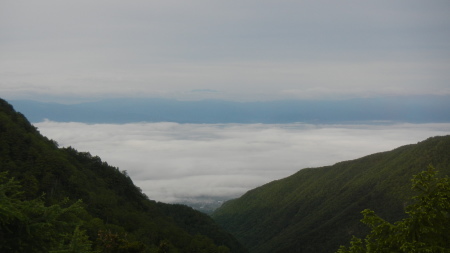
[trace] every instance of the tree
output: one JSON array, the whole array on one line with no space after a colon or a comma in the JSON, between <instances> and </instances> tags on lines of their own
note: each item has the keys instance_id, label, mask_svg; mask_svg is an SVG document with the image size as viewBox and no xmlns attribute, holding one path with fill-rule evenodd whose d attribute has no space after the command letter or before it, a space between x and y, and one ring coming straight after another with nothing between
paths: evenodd
<instances>
[{"instance_id":1,"label":"tree","mask_svg":"<svg viewBox=\"0 0 450 253\"><path fill-rule=\"evenodd\" d=\"M412 180L412 189L418 191L418 195L413 197L414 203L406 207L406 213L408 217L393 224L386 221L375 214L374 211L367 209L361 213L365 216L361 221L373 230L363 240L356 237L352 238L349 248L341 246L337 253L387 252L450 252L450 180L448 176L441 178L436 177L437 171L434 167L429 166L428 170L415 175Z\"/></svg>"},{"instance_id":2,"label":"tree","mask_svg":"<svg viewBox=\"0 0 450 253\"><path fill-rule=\"evenodd\" d=\"M77 243L73 240L82 238L86 244L88 242L86 237L77 228L83 221L79 218L85 211L82 206L82 202L78 201L68 206L68 200L61 203L48 206L44 205L43 196L32 200L23 200L21 187L16 180L7 178L6 171L0 174L0 252L48 252L60 248L67 238L72 238L71 243Z\"/></svg>"},{"instance_id":3,"label":"tree","mask_svg":"<svg viewBox=\"0 0 450 253\"><path fill-rule=\"evenodd\" d=\"M70 239L70 242L67 244L63 241L60 246L58 250L51 251L48 253L91 253L92 243L89 239L84 230L81 230L79 226L77 226L74 231L73 234Z\"/></svg>"}]
</instances>

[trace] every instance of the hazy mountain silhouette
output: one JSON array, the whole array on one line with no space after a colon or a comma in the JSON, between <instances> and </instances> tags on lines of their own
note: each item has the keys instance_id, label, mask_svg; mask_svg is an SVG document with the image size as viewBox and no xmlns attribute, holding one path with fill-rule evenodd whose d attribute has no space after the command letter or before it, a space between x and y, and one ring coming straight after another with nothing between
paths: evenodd
<instances>
[{"instance_id":1,"label":"hazy mountain silhouette","mask_svg":"<svg viewBox=\"0 0 450 253\"><path fill-rule=\"evenodd\" d=\"M450 96L418 96L410 97L362 98L342 100L290 100L255 102L238 102L215 100L189 101L182 101L167 99L140 99L132 98L112 99L68 105L53 103L46 103L23 100L10 101L17 109L26 115L31 122L40 122L46 119L62 122L109 123L151 122L206 123L292 123L296 122L313 123L375 123L379 121L409 122L411 123L450 122Z\"/></svg>"}]
</instances>

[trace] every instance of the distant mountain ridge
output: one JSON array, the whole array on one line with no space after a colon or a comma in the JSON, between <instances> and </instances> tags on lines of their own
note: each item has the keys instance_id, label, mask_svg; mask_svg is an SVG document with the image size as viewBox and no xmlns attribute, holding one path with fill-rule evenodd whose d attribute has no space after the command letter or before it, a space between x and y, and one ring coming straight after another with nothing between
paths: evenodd
<instances>
[{"instance_id":1,"label":"distant mountain ridge","mask_svg":"<svg viewBox=\"0 0 450 253\"><path fill-rule=\"evenodd\" d=\"M430 138L417 144L402 146L391 151L374 154L350 161L341 162L331 166L303 169L291 176L267 184L249 191L240 198L226 202L212 214L213 218L232 233L237 238L252 252L258 253L295 252L335 252L340 245L347 245L352 235L361 236L369 230L358 221L362 218L360 212L367 208L374 210L379 216L389 221L396 221L403 218L405 205L413 194L410 188L412 176L425 169L431 164L439 170L441 175L450 175L450 135Z\"/></svg>"},{"instance_id":2,"label":"distant mountain ridge","mask_svg":"<svg viewBox=\"0 0 450 253\"><path fill-rule=\"evenodd\" d=\"M342 100L291 100L248 102L239 102L215 100L189 101L181 101L170 99L117 98L69 105L53 103L45 103L27 100L13 100L9 101L32 122L40 122L46 119L62 122L109 123L157 122L200 123L266 123L270 124L303 122L304 123L349 123L387 121L418 123L435 123L450 122L450 96L417 96L409 97L363 98Z\"/></svg>"}]
</instances>

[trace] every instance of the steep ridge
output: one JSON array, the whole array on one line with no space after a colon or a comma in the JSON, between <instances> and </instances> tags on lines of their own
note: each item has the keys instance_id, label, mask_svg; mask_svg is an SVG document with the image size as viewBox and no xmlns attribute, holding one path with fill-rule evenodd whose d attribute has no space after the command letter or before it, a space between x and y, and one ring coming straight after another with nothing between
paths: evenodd
<instances>
[{"instance_id":1,"label":"steep ridge","mask_svg":"<svg viewBox=\"0 0 450 253\"><path fill-rule=\"evenodd\" d=\"M234 235L252 252L335 252L341 244L346 246L352 235L362 235L369 230L358 221L362 218L360 212L368 207L388 221L395 221L404 217L404 207L413 194L410 188L410 181L413 175L425 169L431 164L439 170L441 175L450 175L450 136L430 138L417 144L400 147L391 151L374 154L356 160L341 162L334 165L317 168L306 168L289 177L269 183L248 192L241 197L227 202L213 213L213 218Z\"/></svg>"},{"instance_id":2,"label":"steep ridge","mask_svg":"<svg viewBox=\"0 0 450 253\"><path fill-rule=\"evenodd\" d=\"M99 242L99 234L108 231L108 235L120 237L120 252L166 252L170 249L179 252L248 252L245 248L228 233L223 230L208 216L185 206L160 203L150 200L133 183L127 173L107 164L98 157L85 152L79 152L72 148L59 148L57 143L41 135L35 127L29 123L25 117L5 101L0 99L0 172L8 172L8 177L14 177L22 186L24 200L42 197L47 205L64 202L64 199L69 198L69 204L81 199L87 212L82 218L85 222L82 227L95 245ZM7 243L3 233L0 228L0 251ZM0 218L5 214L0 212ZM2 226L4 220L0 219Z\"/></svg>"}]
</instances>

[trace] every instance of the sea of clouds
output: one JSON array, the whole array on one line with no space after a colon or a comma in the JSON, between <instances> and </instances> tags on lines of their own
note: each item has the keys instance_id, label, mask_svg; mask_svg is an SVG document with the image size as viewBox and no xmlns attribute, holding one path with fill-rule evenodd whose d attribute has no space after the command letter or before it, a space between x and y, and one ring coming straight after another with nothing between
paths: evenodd
<instances>
[{"instance_id":1,"label":"sea of clouds","mask_svg":"<svg viewBox=\"0 0 450 253\"><path fill-rule=\"evenodd\" d=\"M106 124L65 123L46 121L34 124L43 135L55 140L62 146L71 146L80 151L87 151L121 170L126 170L136 185L142 189L151 199L164 202L181 202L212 198L224 200L237 197L249 190L274 180L289 176L303 168L330 165L340 161L354 159L377 152L388 151L403 145L416 143L433 136L450 134L450 124L387 124L353 125L265 124L199 124L157 123Z\"/></svg>"}]
</instances>

